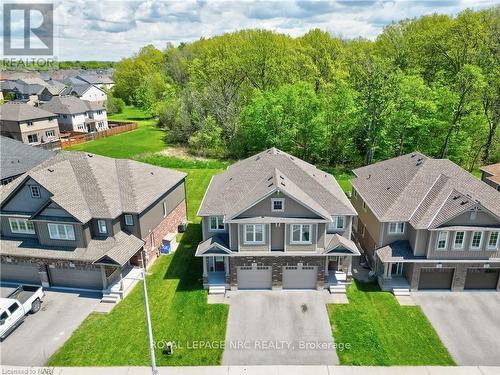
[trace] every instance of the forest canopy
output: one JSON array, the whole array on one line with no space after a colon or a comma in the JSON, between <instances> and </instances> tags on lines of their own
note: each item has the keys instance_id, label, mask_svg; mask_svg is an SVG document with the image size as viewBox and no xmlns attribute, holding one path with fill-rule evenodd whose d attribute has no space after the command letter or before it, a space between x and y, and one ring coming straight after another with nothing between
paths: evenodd
<instances>
[{"instance_id":1,"label":"forest canopy","mask_svg":"<svg viewBox=\"0 0 500 375\"><path fill-rule=\"evenodd\" d=\"M147 45L139 53L116 64L114 95L129 104L137 105L158 117L159 125L166 129L169 142L187 145L193 153L218 158L241 158L274 145L314 163L332 166L354 167L418 150L430 156L450 159L471 170L480 165L500 161L500 143L497 129L500 116L500 7L478 11L467 10L454 17L437 14L391 24L373 41L360 38L345 40L315 28L299 38L264 30L244 30L177 46L170 45L163 51Z\"/></svg>"}]
</instances>

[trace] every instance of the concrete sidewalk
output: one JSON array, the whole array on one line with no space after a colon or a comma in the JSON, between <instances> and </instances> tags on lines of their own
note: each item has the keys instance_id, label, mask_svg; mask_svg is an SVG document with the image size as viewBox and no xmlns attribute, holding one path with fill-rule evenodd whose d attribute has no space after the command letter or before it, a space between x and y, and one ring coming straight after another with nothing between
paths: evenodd
<instances>
[{"instance_id":1,"label":"concrete sidewalk","mask_svg":"<svg viewBox=\"0 0 500 375\"><path fill-rule=\"evenodd\" d=\"M200 366L198 367L158 367L158 375L284 375L386 375L397 375L401 374L410 375L500 375L500 367L476 366L445 367L431 366L364 367L358 366ZM40 374L65 375L150 375L152 370L148 367L69 367L63 368L59 367L53 368L54 372L46 371L50 368L36 367L8 366L0 366L1 374Z\"/></svg>"}]
</instances>

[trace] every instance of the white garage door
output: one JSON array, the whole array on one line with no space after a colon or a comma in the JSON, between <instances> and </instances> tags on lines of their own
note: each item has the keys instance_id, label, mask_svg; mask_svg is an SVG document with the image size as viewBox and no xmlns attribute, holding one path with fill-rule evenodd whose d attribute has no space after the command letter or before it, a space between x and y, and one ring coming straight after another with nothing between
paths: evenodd
<instances>
[{"instance_id":1,"label":"white garage door","mask_svg":"<svg viewBox=\"0 0 500 375\"><path fill-rule=\"evenodd\" d=\"M237 273L238 289L272 289L272 270L271 266L243 266L237 268Z\"/></svg>"},{"instance_id":2,"label":"white garage door","mask_svg":"<svg viewBox=\"0 0 500 375\"><path fill-rule=\"evenodd\" d=\"M317 271L317 266L296 265L298 266L283 266L283 289L316 289Z\"/></svg>"},{"instance_id":3,"label":"white garage door","mask_svg":"<svg viewBox=\"0 0 500 375\"><path fill-rule=\"evenodd\" d=\"M0 263L0 270L1 280L5 282L12 282L28 284L34 284L38 285L42 283L38 271L38 265L31 263Z\"/></svg>"},{"instance_id":4,"label":"white garage door","mask_svg":"<svg viewBox=\"0 0 500 375\"><path fill-rule=\"evenodd\" d=\"M54 286L83 289L93 289L102 290L102 277L100 269L90 269L90 270L70 268L49 268L49 274L51 286Z\"/></svg>"}]
</instances>

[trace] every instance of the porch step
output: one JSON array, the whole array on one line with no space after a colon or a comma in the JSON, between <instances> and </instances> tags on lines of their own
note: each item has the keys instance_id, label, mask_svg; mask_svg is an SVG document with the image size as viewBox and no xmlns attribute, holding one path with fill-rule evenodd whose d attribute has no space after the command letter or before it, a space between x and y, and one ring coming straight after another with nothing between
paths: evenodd
<instances>
[{"instance_id":1,"label":"porch step","mask_svg":"<svg viewBox=\"0 0 500 375\"><path fill-rule=\"evenodd\" d=\"M392 291L395 296L410 296L410 290L407 288L394 288L393 291Z\"/></svg>"},{"instance_id":2,"label":"porch step","mask_svg":"<svg viewBox=\"0 0 500 375\"><path fill-rule=\"evenodd\" d=\"M330 285L329 288L330 293L341 294L345 294L346 292L346 285L344 284L340 284L338 285Z\"/></svg>"},{"instance_id":3,"label":"porch step","mask_svg":"<svg viewBox=\"0 0 500 375\"><path fill-rule=\"evenodd\" d=\"M225 294L226 289L225 286L209 286L209 289L208 293L211 294Z\"/></svg>"},{"instance_id":4,"label":"porch step","mask_svg":"<svg viewBox=\"0 0 500 375\"><path fill-rule=\"evenodd\" d=\"M115 303L119 302L120 298L120 296L114 293L110 293L108 294L104 294L102 300L101 298L101 303Z\"/></svg>"}]
</instances>

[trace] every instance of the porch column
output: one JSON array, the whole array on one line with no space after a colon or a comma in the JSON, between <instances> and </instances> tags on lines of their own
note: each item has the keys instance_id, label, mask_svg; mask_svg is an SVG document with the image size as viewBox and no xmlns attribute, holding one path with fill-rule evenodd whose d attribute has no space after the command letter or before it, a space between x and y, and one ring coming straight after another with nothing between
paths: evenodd
<instances>
[{"instance_id":1,"label":"porch column","mask_svg":"<svg viewBox=\"0 0 500 375\"><path fill-rule=\"evenodd\" d=\"M207 263L207 259L206 257L202 257L203 261L203 277L207 277L208 275L207 270L207 266L206 261Z\"/></svg>"},{"instance_id":2,"label":"porch column","mask_svg":"<svg viewBox=\"0 0 500 375\"><path fill-rule=\"evenodd\" d=\"M329 276L328 265L328 256L326 256L325 261L325 277L328 277Z\"/></svg>"},{"instance_id":3,"label":"porch column","mask_svg":"<svg viewBox=\"0 0 500 375\"><path fill-rule=\"evenodd\" d=\"M383 263L384 270L383 273L383 278L385 279L389 278L387 277L388 269L388 263Z\"/></svg>"},{"instance_id":4,"label":"porch column","mask_svg":"<svg viewBox=\"0 0 500 375\"><path fill-rule=\"evenodd\" d=\"M347 274L348 276L352 275L352 261L353 257L351 256L347 258L349 259L348 271Z\"/></svg>"},{"instance_id":5,"label":"porch column","mask_svg":"<svg viewBox=\"0 0 500 375\"><path fill-rule=\"evenodd\" d=\"M229 259L226 255L224 258L224 263L225 275L228 276L229 276Z\"/></svg>"},{"instance_id":6,"label":"porch column","mask_svg":"<svg viewBox=\"0 0 500 375\"><path fill-rule=\"evenodd\" d=\"M391 271L392 267L392 263L386 263L385 262L384 267L386 273L386 277L387 279L391 279L392 278Z\"/></svg>"}]
</instances>

